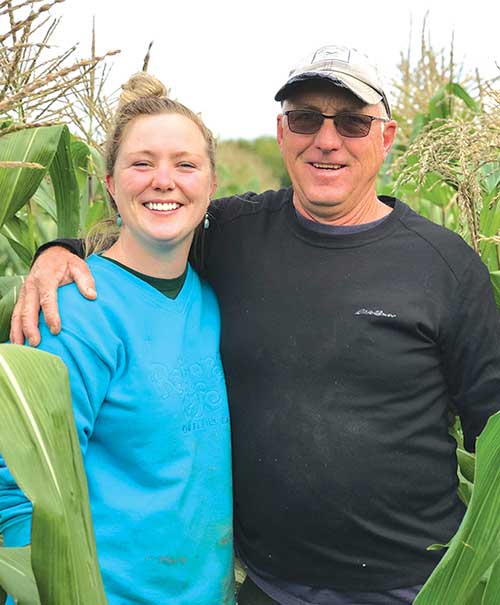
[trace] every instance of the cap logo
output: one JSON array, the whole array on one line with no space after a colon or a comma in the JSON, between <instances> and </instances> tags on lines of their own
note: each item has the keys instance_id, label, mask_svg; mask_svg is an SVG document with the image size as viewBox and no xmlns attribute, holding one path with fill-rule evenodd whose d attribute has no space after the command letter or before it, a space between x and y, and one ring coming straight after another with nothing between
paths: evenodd
<instances>
[{"instance_id":1,"label":"cap logo","mask_svg":"<svg viewBox=\"0 0 500 605\"><path fill-rule=\"evenodd\" d=\"M342 46L330 45L332 46L326 46L321 48L316 51L312 59L312 64L320 61L329 60L341 61L342 62L349 63L350 57L350 49Z\"/></svg>"}]
</instances>

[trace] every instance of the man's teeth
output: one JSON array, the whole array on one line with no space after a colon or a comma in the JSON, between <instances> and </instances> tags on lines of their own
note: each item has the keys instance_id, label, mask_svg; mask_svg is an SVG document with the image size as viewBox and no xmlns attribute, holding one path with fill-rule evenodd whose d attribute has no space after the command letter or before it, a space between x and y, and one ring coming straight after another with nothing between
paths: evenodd
<instances>
[{"instance_id":1,"label":"man's teeth","mask_svg":"<svg viewBox=\"0 0 500 605\"><path fill-rule=\"evenodd\" d=\"M317 168L324 169L337 170L343 167L343 166L339 164L323 163L313 163L313 166Z\"/></svg>"},{"instance_id":2,"label":"man's teeth","mask_svg":"<svg viewBox=\"0 0 500 605\"><path fill-rule=\"evenodd\" d=\"M170 211L175 210L181 206L180 204L172 202L173 203L146 203L145 205L148 209L152 210L163 211Z\"/></svg>"}]
</instances>

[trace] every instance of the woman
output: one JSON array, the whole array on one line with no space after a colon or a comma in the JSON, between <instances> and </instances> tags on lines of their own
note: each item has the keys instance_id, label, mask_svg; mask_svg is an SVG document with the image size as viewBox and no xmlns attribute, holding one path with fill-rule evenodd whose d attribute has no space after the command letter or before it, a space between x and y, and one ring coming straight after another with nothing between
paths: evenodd
<instances>
[{"instance_id":1,"label":"woman","mask_svg":"<svg viewBox=\"0 0 500 605\"><path fill-rule=\"evenodd\" d=\"M118 239L106 250L89 258L100 295L97 301L83 300L72 284L59 292L64 328L56 338L43 325L41 349L58 354L68 366L75 419L86 471L100 567L109 604L216 605L233 602L232 571L232 525L229 419L224 381L218 350L219 314L214 294L186 262L195 230L204 226L209 200L215 189L214 139L199 117L181 104L167 98L164 86L149 75L137 74L125 85L106 150L106 182L120 229ZM0 528L8 547L29 543L31 505L14 486L6 467L0 468Z\"/></svg>"}]
</instances>

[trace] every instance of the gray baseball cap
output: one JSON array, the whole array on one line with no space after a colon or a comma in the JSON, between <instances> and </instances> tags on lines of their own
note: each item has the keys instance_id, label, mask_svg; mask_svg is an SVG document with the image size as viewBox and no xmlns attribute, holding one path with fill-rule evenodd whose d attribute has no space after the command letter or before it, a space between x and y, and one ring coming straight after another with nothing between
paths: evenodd
<instances>
[{"instance_id":1,"label":"gray baseball cap","mask_svg":"<svg viewBox=\"0 0 500 605\"><path fill-rule=\"evenodd\" d=\"M382 101L390 118L391 113L389 103L382 84L381 79L376 67L370 63L367 57L355 49L336 45L328 45L318 49L301 61L289 74L288 80L278 91L275 96L275 101L281 101L287 98L293 90L299 83L312 79L326 79L337 85L348 89L356 96L367 104L376 104Z\"/></svg>"}]
</instances>

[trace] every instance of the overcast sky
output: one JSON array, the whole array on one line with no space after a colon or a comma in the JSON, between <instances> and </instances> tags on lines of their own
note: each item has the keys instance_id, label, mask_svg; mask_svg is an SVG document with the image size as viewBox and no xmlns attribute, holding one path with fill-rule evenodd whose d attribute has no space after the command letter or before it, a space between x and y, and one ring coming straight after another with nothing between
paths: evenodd
<instances>
[{"instance_id":1,"label":"overcast sky","mask_svg":"<svg viewBox=\"0 0 500 605\"><path fill-rule=\"evenodd\" d=\"M149 41L154 41L149 70L171 88L173 96L202 114L208 126L221 138L243 137L251 138L264 134L275 134L275 118L280 106L272 100L294 63L319 46L331 43L347 44L365 52L378 65L388 82L398 74L396 68L401 52L408 49L412 22L413 55L417 57L424 14L428 11L428 29L434 49L448 48L454 31L456 58L471 69L478 67L482 76L490 78L500 74L495 64L500 65L500 2L481 0L458 4L458 0L440 0L429 10L430 2L401 0L340 2L296 0L174 0L67 0L57 8L62 20L54 39L63 49L79 41L78 56L82 58L89 55L92 16L96 17L97 53L120 48L122 53L113 59L113 68L108 90L116 88L134 72L140 70Z\"/></svg>"}]
</instances>

